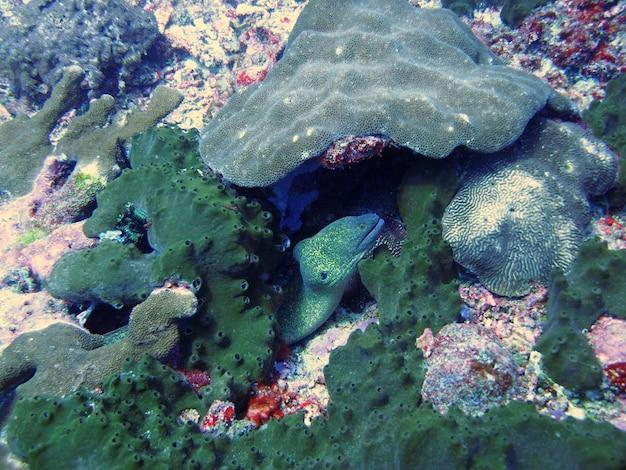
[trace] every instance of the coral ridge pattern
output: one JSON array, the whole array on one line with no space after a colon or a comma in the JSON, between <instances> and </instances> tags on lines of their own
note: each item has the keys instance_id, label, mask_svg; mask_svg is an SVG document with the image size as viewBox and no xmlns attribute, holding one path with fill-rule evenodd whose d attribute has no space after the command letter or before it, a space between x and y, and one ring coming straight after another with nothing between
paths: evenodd
<instances>
[{"instance_id":1,"label":"coral ridge pattern","mask_svg":"<svg viewBox=\"0 0 626 470\"><path fill-rule=\"evenodd\" d=\"M495 152L516 140L532 116L546 106L569 109L569 103L538 78L502 64L453 13L447 10L416 9L403 0L378 1L314 0L303 10L291 34L283 55L261 84L252 85L231 98L228 104L204 129L201 151L206 164L240 186L264 186L274 183L307 160L317 157L334 141L345 136L383 135L420 154L435 158L447 157L459 145L482 152Z\"/></svg>"}]
</instances>

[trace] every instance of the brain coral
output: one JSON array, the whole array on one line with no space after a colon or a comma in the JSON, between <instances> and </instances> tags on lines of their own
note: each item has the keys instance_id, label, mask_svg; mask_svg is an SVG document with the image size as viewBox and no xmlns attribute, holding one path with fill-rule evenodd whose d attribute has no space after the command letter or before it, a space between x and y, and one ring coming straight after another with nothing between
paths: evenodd
<instances>
[{"instance_id":1,"label":"brain coral","mask_svg":"<svg viewBox=\"0 0 626 470\"><path fill-rule=\"evenodd\" d=\"M397 143L429 157L443 158L459 145L483 152L494 152L515 141L521 134L529 119L547 104L564 110L570 105L536 77L503 65L452 12L445 10L419 10L402 0L352 2L348 1L312 0L300 15L282 57L261 84L253 85L234 97L206 128L201 145L201 153L209 166L236 184L244 186L263 186L272 184L308 159L316 157L336 139L349 135L386 135Z\"/></svg>"},{"instance_id":2,"label":"brain coral","mask_svg":"<svg viewBox=\"0 0 626 470\"><path fill-rule=\"evenodd\" d=\"M614 184L616 176L616 158L606 145L575 124L536 119L529 126L524 135L512 150L503 151L496 155L474 159L460 189L445 211L443 219L443 237L452 247L455 261L474 273L488 289L500 295L517 296L529 293L531 281L546 282L552 268L567 270L576 257L590 213L587 196L604 194Z\"/></svg>"}]
</instances>

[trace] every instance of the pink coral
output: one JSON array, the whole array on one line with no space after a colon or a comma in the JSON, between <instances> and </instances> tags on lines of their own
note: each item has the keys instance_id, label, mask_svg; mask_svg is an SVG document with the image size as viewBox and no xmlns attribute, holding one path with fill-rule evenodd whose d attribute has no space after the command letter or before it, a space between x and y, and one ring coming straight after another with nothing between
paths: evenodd
<instances>
[{"instance_id":1,"label":"pink coral","mask_svg":"<svg viewBox=\"0 0 626 470\"><path fill-rule=\"evenodd\" d=\"M626 321L605 316L601 316L591 328L588 335L591 344L597 357L600 361L602 365L608 380L619 389L623 392L626 392Z\"/></svg>"},{"instance_id":2,"label":"pink coral","mask_svg":"<svg viewBox=\"0 0 626 470\"><path fill-rule=\"evenodd\" d=\"M434 340L431 353L427 359L427 369L422 390L422 398L432 403L435 408L444 414L451 406L455 406L467 414L483 414L490 406L506 404L516 388L518 369L512 354L494 334L479 325L469 324L452 324L443 327Z\"/></svg>"}]
</instances>

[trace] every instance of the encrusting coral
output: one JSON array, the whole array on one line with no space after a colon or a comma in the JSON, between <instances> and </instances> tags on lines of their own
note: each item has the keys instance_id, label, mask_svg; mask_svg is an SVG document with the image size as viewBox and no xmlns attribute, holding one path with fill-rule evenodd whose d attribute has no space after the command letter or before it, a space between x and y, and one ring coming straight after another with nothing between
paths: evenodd
<instances>
[{"instance_id":1,"label":"encrusting coral","mask_svg":"<svg viewBox=\"0 0 626 470\"><path fill-rule=\"evenodd\" d=\"M460 189L446 209L442 220L444 240L451 245L455 261L474 273L488 289L500 295L519 296L530 292L532 282L546 282L552 269L567 270L574 260L583 238L583 232L590 218L590 208L586 197L604 194L614 185L617 169L616 157L605 144L574 124L536 118L529 126L521 138L513 147L494 155L470 159L470 169L464 178Z\"/></svg>"},{"instance_id":2,"label":"encrusting coral","mask_svg":"<svg viewBox=\"0 0 626 470\"><path fill-rule=\"evenodd\" d=\"M503 65L489 50L451 11L416 9L403 0L353 2L349 1L312 0L299 16L283 55L261 84L254 84L232 98L227 105L204 129L201 151L206 164L240 186L264 186L274 183L307 160L317 157L334 141L345 136L384 135L397 144L429 157L442 158L460 146L483 152L494 152L515 141L533 115L546 106L569 112L571 104L536 77Z\"/></svg>"},{"instance_id":3,"label":"encrusting coral","mask_svg":"<svg viewBox=\"0 0 626 470\"><path fill-rule=\"evenodd\" d=\"M479 325L453 323L443 327L434 340L435 346L429 353L426 360L428 369L425 375L421 393L422 398L430 402L439 412L447 412L451 407L456 407L464 413L478 415L496 406L503 406L508 403L516 388L518 377L518 367L512 354L498 338L489 330Z\"/></svg>"}]
</instances>

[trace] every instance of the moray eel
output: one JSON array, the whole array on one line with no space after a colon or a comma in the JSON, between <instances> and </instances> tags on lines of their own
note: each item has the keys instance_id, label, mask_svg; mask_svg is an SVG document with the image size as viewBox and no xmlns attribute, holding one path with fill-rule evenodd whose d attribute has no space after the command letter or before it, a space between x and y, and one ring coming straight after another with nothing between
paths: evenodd
<instances>
[{"instance_id":1,"label":"moray eel","mask_svg":"<svg viewBox=\"0 0 626 470\"><path fill-rule=\"evenodd\" d=\"M374 247L377 237L384 225L384 221L376 214L365 214L360 216L348 216L335 221L324 228L313 237L303 240L296 245L293 254L295 259L299 264L299 270L285 288L285 301L278 313L278 321L283 338L287 344L295 343L317 330L331 315L339 303L346 287L356 272L358 261Z\"/></svg>"}]
</instances>

